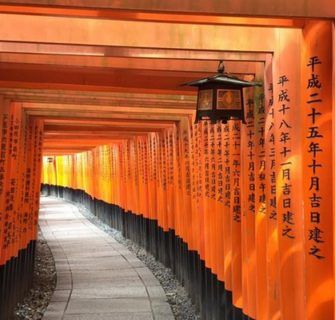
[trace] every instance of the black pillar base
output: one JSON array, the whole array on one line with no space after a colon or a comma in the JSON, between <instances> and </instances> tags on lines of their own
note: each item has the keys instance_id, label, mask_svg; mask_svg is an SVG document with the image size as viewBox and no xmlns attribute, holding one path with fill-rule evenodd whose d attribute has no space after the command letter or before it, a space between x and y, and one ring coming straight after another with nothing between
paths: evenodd
<instances>
[{"instance_id":1,"label":"black pillar base","mask_svg":"<svg viewBox=\"0 0 335 320\"><path fill-rule=\"evenodd\" d=\"M0 320L9 320L13 318L13 310L19 301L23 300L32 284L34 265L34 258L36 241L31 241L26 248L19 251L17 257L13 257L0 267Z\"/></svg>"}]
</instances>

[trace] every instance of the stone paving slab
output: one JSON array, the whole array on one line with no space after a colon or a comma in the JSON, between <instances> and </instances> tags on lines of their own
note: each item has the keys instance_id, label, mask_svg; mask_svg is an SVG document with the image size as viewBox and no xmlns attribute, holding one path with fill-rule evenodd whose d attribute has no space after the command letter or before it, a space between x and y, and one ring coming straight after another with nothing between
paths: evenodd
<instances>
[{"instance_id":1,"label":"stone paving slab","mask_svg":"<svg viewBox=\"0 0 335 320\"><path fill-rule=\"evenodd\" d=\"M54 256L57 274L57 284L56 289L43 319L48 320L163 320L170 320L174 319L164 292L158 281L146 266L124 246L89 222L86 218L82 216L75 206L64 201L50 197L41 197L40 226Z\"/></svg>"},{"instance_id":2,"label":"stone paving slab","mask_svg":"<svg viewBox=\"0 0 335 320\"><path fill-rule=\"evenodd\" d=\"M149 300L147 298L129 298L107 299L80 299L70 300L67 309L67 314L93 314L100 313L100 314L113 312L118 313L128 313L147 312L151 312L151 308Z\"/></svg>"},{"instance_id":3,"label":"stone paving slab","mask_svg":"<svg viewBox=\"0 0 335 320\"><path fill-rule=\"evenodd\" d=\"M117 314L117 313L108 314L104 314L84 315L74 315L66 316L65 315L64 320L111 320L109 319L118 320L151 320L155 319L153 318L151 313L141 313L137 313L132 315L121 313ZM169 320L171 319L166 319Z\"/></svg>"},{"instance_id":4,"label":"stone paving slab","mask_svg":"<svg viewBox=\"0 0 335 320\"><path fill-rule=\"evenodd\" d=\"M71 297L72 300L84 298L85 299L95 299L99 298L103 299L124 298L147 298L147 292L143 285L128 287L122 286L111 286L107 289L97 288L73 289Z\"/></svg>"}]
</instances>

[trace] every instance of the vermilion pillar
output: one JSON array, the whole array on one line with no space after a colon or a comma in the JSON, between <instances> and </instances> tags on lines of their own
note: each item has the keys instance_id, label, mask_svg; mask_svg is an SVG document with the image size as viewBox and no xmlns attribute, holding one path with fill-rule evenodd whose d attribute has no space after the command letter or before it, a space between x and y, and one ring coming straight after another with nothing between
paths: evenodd
<instances>
[{"instance_id":1,"label":"vermilion pillar","mask_svg":"<svg viewBox=\"0 0 335 320\"><path fill-rule=\"evenodd\" d=\"M301 141L299 138L302 132L301 127L300 70L301 33L290 30L281 30L277 40L277 47L274 54L273 67L273 91L275 119L274 123L276 140L275 147L277 220L278 230L279 267L280 277L279 282L280 318L285 320L294 319L305 319L305 287L304 264L304 239L302 197ZM257 319L267 319L267 316L262 316Z\"/></svg>"},{"instance_id":2,"label":"vermilion pillar","mask_svg":"<svg viewBox=\"0 0 335 320\"><path fill-rule=\"evenodd\" d=\"M309 22L303 30L303 49L301 62L302 80L301 85L302 99L301 104L303 128L302 133L302 154L304 202L304 229L306 304L307 319L332 319L334 315L334 309L333 300L334 296L333 267L333 222L332 173L333 169L332 162L333 142L334 138L332 129L332 92L333 88L332 77L332 22Z\"/></svg>"}]
</instances>

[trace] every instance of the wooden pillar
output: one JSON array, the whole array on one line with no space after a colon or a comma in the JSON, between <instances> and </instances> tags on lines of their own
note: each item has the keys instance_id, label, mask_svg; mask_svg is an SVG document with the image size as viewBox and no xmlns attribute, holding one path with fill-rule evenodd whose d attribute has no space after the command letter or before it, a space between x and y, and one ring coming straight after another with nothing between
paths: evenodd
<instances>
[{"instance_id":1,"label":"wooden pillar","mask_svg":"<svg viewBox=\"0 0 335 320\"><path fill-rule=\"evenodd\" d=\"M231 161L230 166L231 181L230 208L232 242L232 294L234 306L242 309L243 304L242 297L242 265L241 258L242 254L241 237L241 194L241 152L240 154L241 146L241 126L240 121L231 120L229 121L231 142L230 145L230 157Z\"/></svg>"},{"instance_id":2,"label":"wooden pillar","mask_svg":"<svg viewBox=\"0 0 335 320\"><path fill-rule=\"evenodd\" d=\"M242 160L241 175L241 188L242 222L242 265L243 313L254 319L256 316L256 275L255 232L255 199L256 201L255 190L256 186L255 181L256 170L255 169L255 137L254 114L254 89L252 88L247 90L246 89L244 102L246 110L246 125L241 125L241 156Z\"/></svg>"},{"instance_id":3,"label":"wooden pillar","mask_svg":"<svg viewBox=\"0 0 335 320\"><path fill-rule=\"evenodd\" d=\"M335 201L333 201L333 206L332 210L333 216L333 266L333 277L334 279L335 271L335 256L334 252L335 244L335 238L334 234L335 226ZM333 87L332 92L332 136L335 137L335 90ZM333 190L333 197L331 198L335 199L335 169L334 171L335 165L335 152L334 141L333 143L332 157L332 161L333 175L332 173L333 180L332 184ZM335 24L333 21L332 26L332 48L333 56L334 58L335 48ZM335 82L335 64L333 60L332 67L332 83L334 86ZM334 320L335 318L335 312L333 318ZM335 302L335 297L333 300L335 304Z\"/></svg>"},{"instance_id":4,"label":"wooden pillar","mask_svg":"<svg viewBox=\"0 0 335 320\"><path fill-rule=\"evenodd\" d=\"M301 137L302 141L303 191L304 201L305 271L306 293L306 319L332 319L334 315L334 309L333 300L334 296L333 245L333 197L332 182L333 174L332 157L334 138L332 124L332 110L333 106L332 95L333 88L332 73L332 23L323 21L308 22L303 31L303 47L301 63L302 80L301 85L301 91L302 99L301 104L302 116L301 120L303 125Z\"/></svg>"},{"instance_id":5,"label":"wooden pillar","mask_svg":"<svg viewBox=\"0 0 335 320\"><path fill-rule=\"evenodd\" d=\"M278 133L275 126L275 116L273 90L272 59L268 59L265 64L264 83L265 107L265 133L264 137L265 145L265 150L266 166L265 170L266 178L266 205L267 209L266 224L266 248L267 292L268 296L267 299L268 303L267 312L267 317L270 319L280 319L281 315L280 306L280 296L279 292L280 288L279 244L278 243L278 224L277 203L276 192L277 194L276 177L276 170L277 166L276 161L276 144L278 140Z\"/></svg>"},{"instance_id":6,"label":"wooden pillar","mask_svg":"<svg viewBox=\"0 0 335 320\"><path fill-rule=\"evenodd\" d=\"M301 30L280 29L277 35L276 42L277 46L274 55L273 66L273 84L275 119L276 149L276 190L279 254L281 319L285 320L296 319L305 319L306 312L305 307L304 243L302 190L301 143L300 137L302 132L301 125L300 74Z\"/></svg>"},{"instance_id":7,"label":"wooden pillar","mask_svg":"<svg viewBox=\"0 0 335 320\"><path fill-rule=\"evenodd\" d=\"M5 186L7 182L8 178L8 173L6 170L8 159L7 152L8 154L9 134L9 117L10 105L8 100L6 100L2 97L0 97L0 133L1 133L0 138L0 174L1 172L0 179L0 246L0 266L4 265L7 260L7 251L5 248L5 225L7 221L5 214Z\"/></svg>"}]
</instances>

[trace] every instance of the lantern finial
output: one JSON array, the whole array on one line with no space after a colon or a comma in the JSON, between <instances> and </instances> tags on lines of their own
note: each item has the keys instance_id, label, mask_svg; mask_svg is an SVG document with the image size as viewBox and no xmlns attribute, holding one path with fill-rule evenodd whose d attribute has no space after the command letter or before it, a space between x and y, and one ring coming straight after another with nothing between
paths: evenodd
<instances>
[{"instance_id":1,"label":"lantern finial","mask_svg":"<svg viewBox=\"0 0 335 320\"><path fill-rule=\"evenodd\" d=\"M224 65L223 60L221 60L219 61L218 70L217 68L218 73L219 73L223 74L225 70L225 69Z\"/></svg>"}]
</instances>

